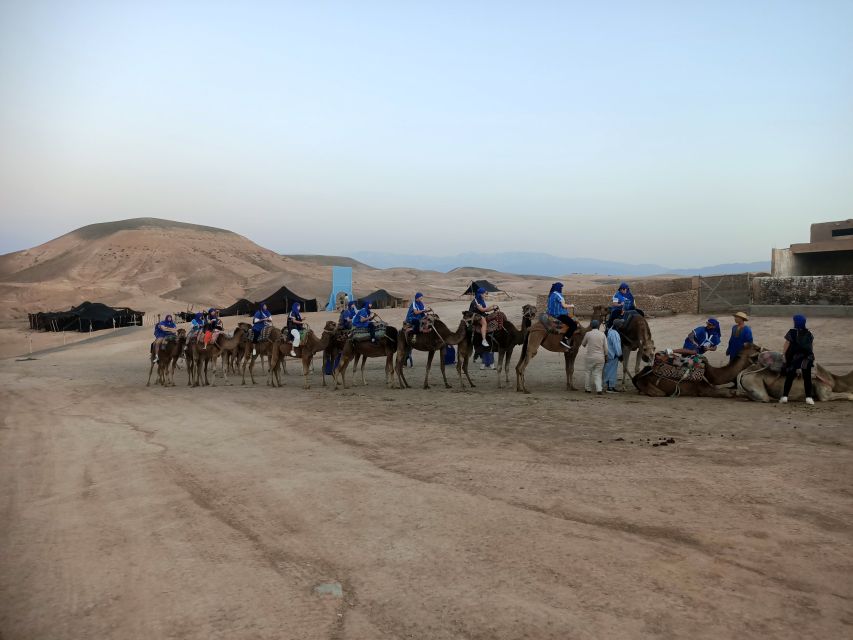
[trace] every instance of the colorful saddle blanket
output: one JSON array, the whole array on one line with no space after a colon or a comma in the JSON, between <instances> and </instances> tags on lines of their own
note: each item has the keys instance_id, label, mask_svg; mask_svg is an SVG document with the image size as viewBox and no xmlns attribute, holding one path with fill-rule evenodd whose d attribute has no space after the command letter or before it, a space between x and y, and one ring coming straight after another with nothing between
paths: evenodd
<instances>
[{"instance_id":1,"label":"colorful saddle blanket","mask_svg":"<svg viewBox=\"0 0 853 640\"><path fill-rule=\"evenodd\" d=\"M350 335L350 339L354 342L360 342L370 340L370 334L368 328L353 328ZM377 323L375 326L375 334L374 336L377 340L386 337L386 325Z\"/></svg>"},{"instance_id":2,"label":"colorful saddle blanket","mask_svg":"<svg viewBox=\"0 0 853 640\"><path fill-rule=\"evenodd\" d=\"M700 381L704 379L705 371L705 367L707 360L701 356L668 355L665 353L656 353L652 369L653 373L660 377L678 382L691 381Z\"/></svg>"},{"instance_id":3,"label":"colorful saddle blanket","mask_svg":"<svg viewBox=\"0 0 853 640\"><path fill-rule=\"evenodd\" d=\"M784 357L781 352L764 351L759 354L757 360L760 365L775 373L782 373L784 366Z\"/></svg>"},{"instance_id":4,"label":"colorful saddle blanket","mask_svg":"<svg viewBox=\"0 0 853 640\"><path fill-rule=\"evenodd\" d=\"M273 325L265 325L261 330L258 337L258 342L270 340L270 336L273 329Z\"/></svg>"},{"instance_id":5,"label":"colorful saddle blanket","mask_svg":"<svg viewBox=\"0 0 853 640\"><path fill-rule=\"evenodd\" d=\"M506 320L506 316L502 311L497 311L485 317L487 318L487 332L490 333L503 329Z\"/></svg>"},{"instance_id":6,"label":"colorful saddle blanket","mask_svg":"<svg viewBox=\"0 0 853 640\"><path fill-rule=\"evenodd\" d=\"M539 316L539 320L549 333L554 334L560 334L563 330L563 323L557 319L545 313L541 313Z\"/></svg>"}]
</instances>

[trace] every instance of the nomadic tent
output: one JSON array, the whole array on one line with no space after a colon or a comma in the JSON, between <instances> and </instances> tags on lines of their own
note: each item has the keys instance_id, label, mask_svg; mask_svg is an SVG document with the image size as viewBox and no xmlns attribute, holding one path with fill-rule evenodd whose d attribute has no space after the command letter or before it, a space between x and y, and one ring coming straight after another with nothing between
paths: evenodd
<instances>
[{"instance_id":1,"label":"nomadic tent","mask_svg":"<svg viewBox=\"0 0 853 640\"><path fill-rule=\"evenodd\" d=\"M92 331L118 327L142 325L143 312L121 307L111 307L105 304L86 301L81 304L66 311L54 312L40 312L33 314L29 314L29 322L31 330L58 331Z\"/></svg>"},{"instance_id":2,"label":"nomadic tent","mask_svg":"<svg viewBox=\"0 0 853 640\"><path fill-rule=\"evenodd\" d=\"M404 299L394 296L382 288L359 299L358 302L359 308L363 305L365 301L370 300L374 309L378 309L395 308L403 306Z\"/></svg>"},{"instance_id":3,"label":"nomadic tent","mask_svg":"<svg viewBox=\"0 0 853 640\"><path fill-rule=\"evenodd\" d=\"M474 280L465 291L460 296L473 296L478 288L482 288L488 293L498 293L510 297L508 293L502 290L487 280Z\"/></svg>"},{"instance_id":4,"label":"nomadic tent","mask_svg":"<svg viewBox=\"0 0 853 640\"><path fill-rule=\"evenodd\" d=\"M220 311L220 317L240 315L253 315L257 309L257 304L245 298L241 298L233 304L225 308Z\"/></svg>"}]
</instances>

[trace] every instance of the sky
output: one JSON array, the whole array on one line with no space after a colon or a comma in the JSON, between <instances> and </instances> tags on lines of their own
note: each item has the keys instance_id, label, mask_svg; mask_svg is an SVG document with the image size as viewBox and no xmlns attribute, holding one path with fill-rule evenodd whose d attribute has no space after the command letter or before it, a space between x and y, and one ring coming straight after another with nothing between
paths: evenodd
<instances>
[{"instance_id":1,"label":"sky","mask_svg":"<svg viewBox=\"0 0 853 640\"><path fill-rule=\"evenodd\" d=\"M281 253L346 254L353 250L440 255L464 252L539 251L560 256L664 263L676 267L769 259L771 247L807 241L811 222L853 218L853 1L656 2L306 2L0 1L0 253L27 248L89 223L152 216L229 228Z\"/></svg>"}]
</instances>

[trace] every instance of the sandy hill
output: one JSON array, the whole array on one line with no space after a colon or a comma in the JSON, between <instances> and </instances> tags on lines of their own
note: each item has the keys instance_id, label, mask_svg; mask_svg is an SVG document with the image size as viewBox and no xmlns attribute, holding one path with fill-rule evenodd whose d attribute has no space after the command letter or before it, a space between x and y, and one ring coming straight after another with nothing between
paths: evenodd
<instances>
[{"instance_id":1,"label":"sandy hill","mask_svg":"<svg viewBox=\"0 0 853 640\"><path fill-rule=\"evenodd\" d=\"M353 266L353 292L360 297L381 288L406 300L420 290L432 301L458 299L472 279L486 278L514 296L534 296L548 291L550 278L509 274L475 267L461 267L447 273L406 268L376 269L352 259L338 256L284 256L262 247L236 233L222 229L153 218L140 218L89 225L33 248L0 256L0 319L25 318L28 312L69 308L86 299L153 312L211 305L226 307L242 296L257 301L284 285L299 294L325 302L330 294L331 265ZM603 285L601 277L573 275L562 279L571 290Z\"/></svg>"}]
</instances>

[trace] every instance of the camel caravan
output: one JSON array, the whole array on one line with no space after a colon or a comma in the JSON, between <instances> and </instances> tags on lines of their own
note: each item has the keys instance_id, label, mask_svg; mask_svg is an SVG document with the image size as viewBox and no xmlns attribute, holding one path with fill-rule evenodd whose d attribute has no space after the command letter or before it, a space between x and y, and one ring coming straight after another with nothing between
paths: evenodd
<instances>
[{"instance_id":1,"label":"camel caravan","mask_svg":"<svg viewBox=\"0 0 853 640\"><path fill-rule=\"evenodd\" d=\"M631 354L635 352L632 383L639 392L651 397L744 397L761 402L853 400L853 372L837 376L814 362L813 337L803 316L794 316L794 327L786 334L784 353L768 352L753 343L746 313L736 312L728 349L729 362L725 366L713 367L704 355L721 344L720 322L713 318L690 333L681 348L657 352L646 315L636 307L628 283L622 283L609 306L596 306L588 325L580 324L562 294L562 283L554 283L549 293L548 308L540 312L534 305L523 305L521 327L516 327L498 307L487 304L483 288L476 291L471 303L453 329L426 305L422 293L415 294L402 328L391 327L374 312L370 301L347 303L337 322L328 322L316 333L303 318L299 302L293 304L283 328L274 327L266 303L261 303L251 322L239 322L233 333L226 333L216 309L193 317L189 330L177 328L171 314L157 324L150 352L149 386L156 367L158 384L172 387L180 358L185 360L189 387L216 385L216 371L227 384L229 374L256 385L255 368L258 359L268 386L280 386L288 357L302 362L303 388L310 388L314 357L322 353L322 385L328 372L332 376L335 389L348 387L347 370L351 362L353 384L361 361L361 385L367 385L363 371L368 358L384 358L386 387L404 389L410 386L403 369L413 350L427 353L423 389L430 389L430 372L436 353L444 387L450 388L444 365L447 348L457 347L456 371L461 388L476 386L469 374L469 360L489 352L497 355L497 387L509 386L509 367L515 347L520 347L520 357L515 367L517 392L529 393L524 373L541 348L565 356L566 390L575 390L573 379L576 357L585 349L587 374L585 392L617 393L617 367L622 364L622 389L626 389Z\"/></svg>"}]
</instances>

